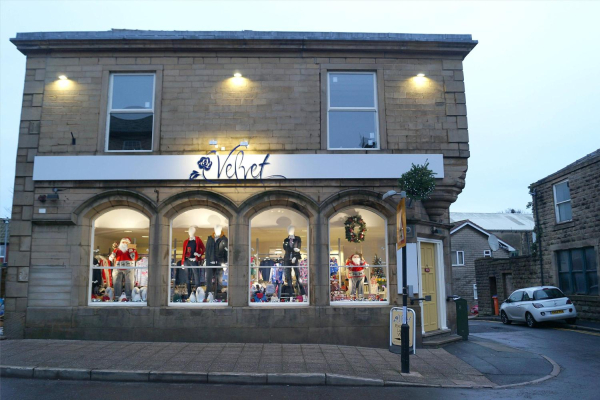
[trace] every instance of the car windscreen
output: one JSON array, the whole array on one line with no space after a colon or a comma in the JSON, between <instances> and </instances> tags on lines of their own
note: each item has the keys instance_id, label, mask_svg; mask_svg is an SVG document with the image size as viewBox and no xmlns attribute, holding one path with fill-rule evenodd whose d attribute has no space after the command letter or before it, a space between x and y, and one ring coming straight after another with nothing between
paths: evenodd
<instances>
[{"instance_id":1,"label":"car windscreen","mask_svg":"<svg viewBox=\"0 0 600 400\"><path fill-rule=\"evenodd\" d=\"M539 300L554 299L566 297L559 289L555 288L547 288L543 289L534 291L533 296L535 300Z\"/></svg>"}]
</instances>

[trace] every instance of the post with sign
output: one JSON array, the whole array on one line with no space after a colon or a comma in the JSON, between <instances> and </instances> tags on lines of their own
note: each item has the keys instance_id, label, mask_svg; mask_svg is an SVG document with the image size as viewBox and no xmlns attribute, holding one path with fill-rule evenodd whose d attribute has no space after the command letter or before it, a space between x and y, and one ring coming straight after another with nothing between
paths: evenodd
<instances>
[{"instance_id":1,"label":"post with sign","mask_svg":"<svg viewBox=\"0 0 600 400\"><path fill-rule=\"evenodd\" d=\"M397 250L402 249L402 315L401 338L401 373L410 373L409 358L409 326L407 322L407 305L408 301L407 274L407 263L406 240L406 198L404 197L399 201L397 208L396 223L397 221Z\"/></svg>"}]
</instances>

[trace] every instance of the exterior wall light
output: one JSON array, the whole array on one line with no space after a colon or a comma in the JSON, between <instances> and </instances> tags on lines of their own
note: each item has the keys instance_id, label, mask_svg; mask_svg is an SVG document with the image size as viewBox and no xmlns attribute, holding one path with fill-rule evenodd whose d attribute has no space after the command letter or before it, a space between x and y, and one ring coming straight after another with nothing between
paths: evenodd
<instances>
[{"instance_id":1,"label":"exterior wall light","mask_svg":"<svg viewBox=\"0 0 600 400\"><path fill-rule=\"evenodd\" d=\"M242 76L242 74L238 72L237 72L232 75L236 78L241 78Z\"/></svg>"},{"instance_id":2,"label":"exterior wall light","mask_svg":"<svg viewBox=\"0 0 600 400\"><path fill-rule=\"evenodd\" d=\"M421 73L417 74L417 78L418 77L422 78L426 76L425 75L424 73Z\"/></svg>"},{"instance_id":3,"label":"exterior wall light","mask_svg":"<svg viewBox=\"0 0 600 400\"><path fill-rule=\"evenodd\" d=\"M217 147L218 149L218 142L215 140L210 140L209 143L209 145L214 145L216 149Z\"/></svg>"},{"instance_id":4,"label":"exterior wall light","mask_svg":"<svg viewBox=\"0 0 600 400\"><path fill-rule=\"evenodd\" d=\"M249 142L246 140L240 142L240 146L245 146L247 149L249 146Z\"/></svg>"},{"instance_id":5,"label":"exterior wall light","mask_svg":"<svg viewBox=\"0 0 600 400\"><path fill-rule=\"evenodd\" d=\"M61 80L66 80L69 78L65 75L60 75L57 77Z\"/></svg>"}]
</instances>

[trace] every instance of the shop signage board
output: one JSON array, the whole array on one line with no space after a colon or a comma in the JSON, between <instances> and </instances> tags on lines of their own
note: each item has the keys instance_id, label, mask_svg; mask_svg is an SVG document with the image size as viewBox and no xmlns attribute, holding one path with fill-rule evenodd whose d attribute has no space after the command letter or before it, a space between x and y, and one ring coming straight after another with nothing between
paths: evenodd
<instances>
[{"instance_id":1,"label":"shop signage board","mask_svg":"<svg viewBox=\"0 0 600 400\"><path fill-rule=\"evenodd\" d=\"M396 353L400 353L401 341L401 331L403 312L401 307L393 307L390 311L390 351ZM416 348L416 329L415 331L416 316L415 312L412 308L407 308L407 323L409 326L409 347L412 354L415 354Z\"/></svg>"},{"instance_id":2,"label":"shop signage board","mask_svg":"<svg viewBox=\"0 0 600 400\"><path fill-rule=\"evenodd\" d=\"M406 237L407 233L406 232L406 198L402 198L399 202L397 208L396 219L397 225L397 250L406 247Z\"/></svg>"},{"instance_id":3,"label":"shop signage board","mask_svg":"<svg viewBox=\"0 0 600 400\"><path fill-rule=\"evenodd\" d=\"M207 155L102 155L68 156L36 156L34 162L33 181L44 181L163 180L192 180L199 183L216 183L224 181L255 181L291 179L394 179L410 169L412 164L423 164L427 162L437 178L444 178L443 154L247 154L242 150L236 148L228 153L220 153L212 152Z\"/></svg>"}]
</instances>

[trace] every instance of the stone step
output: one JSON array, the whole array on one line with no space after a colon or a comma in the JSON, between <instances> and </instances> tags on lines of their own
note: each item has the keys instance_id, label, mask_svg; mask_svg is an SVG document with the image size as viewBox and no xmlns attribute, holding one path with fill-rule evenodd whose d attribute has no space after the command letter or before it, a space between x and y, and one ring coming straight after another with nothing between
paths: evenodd
<instances>
[{"instance_id":1,"label":"stone step","mask_svg":"<svg viewBox=\"0 0 600 400\"><path fill-rule=\"evenodd\" d=\"M455 334L450 333L446 333L423 339L422 348L438 348L447 344L455 342L462 340L462 337Z\"/></svg>"}]
</instances>

